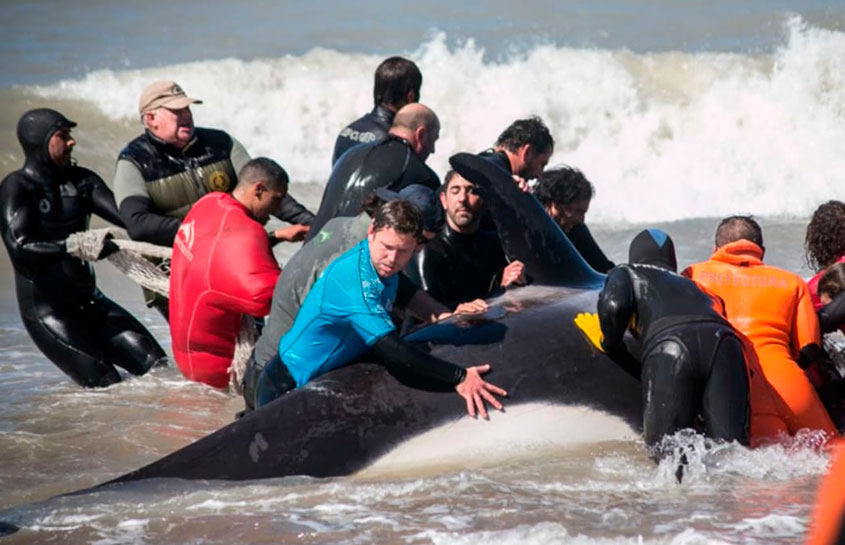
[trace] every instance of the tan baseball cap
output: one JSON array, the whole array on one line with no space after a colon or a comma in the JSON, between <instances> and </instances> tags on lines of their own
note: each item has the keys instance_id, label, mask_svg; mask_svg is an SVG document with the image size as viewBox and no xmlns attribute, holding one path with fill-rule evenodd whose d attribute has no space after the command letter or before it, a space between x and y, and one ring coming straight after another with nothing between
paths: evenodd
<instances>
[{"instance_id":1,"label":"tan baseball cap","mask_svg":"<svg viewBox=\"0 0 845 545\"><path fill-rule=\"evenodd\" d=\"M181 109L195 103L202 103L202 101L194 98L188 97L182 87L172 80L160 80L146 87L142 93L139 103L139 114L143 114L161 107L165 107L171 109Z\"/></svg>"}]
</instances>

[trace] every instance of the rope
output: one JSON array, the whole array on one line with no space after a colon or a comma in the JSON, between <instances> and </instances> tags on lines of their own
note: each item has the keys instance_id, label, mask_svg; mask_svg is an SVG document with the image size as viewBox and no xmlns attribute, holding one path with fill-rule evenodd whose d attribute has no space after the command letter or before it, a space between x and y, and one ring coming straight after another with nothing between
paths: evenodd
<instances>
[{"instance_id":1,"label":"rope","mask_svg":"<svg viewBox=\"0 0 845 545\"><path fill-rule=\"evenodd\" d=\"M66 243L68 253L80 259L91 262L97 261L108 237L121 249L105 258L114 266L134 282L165 297L169 297L169 266L172 253L172 248L131 240L126 230L116 227L110 227L73 233L67 238ZM228 370L230 377L229 390L239 395L242 391L241 385L246 366L258 336L253 317L242 316L242 328L238 335L232 364Z\"/></svg>"}]
</instances>

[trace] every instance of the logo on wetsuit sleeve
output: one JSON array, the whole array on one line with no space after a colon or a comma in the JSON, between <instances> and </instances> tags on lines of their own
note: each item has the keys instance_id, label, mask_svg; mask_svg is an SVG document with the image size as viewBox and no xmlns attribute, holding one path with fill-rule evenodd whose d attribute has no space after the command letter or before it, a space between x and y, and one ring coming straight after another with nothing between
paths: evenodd
<instances>
[{"instance_id":1,"label":"logo on wetsuit sleeve","mask_svg":"<svg viewBox=\"0 0 845 545\"><path fill-rule=\"evenodd\" d=\"M42 198L39 202L38 207L40 212L44 214L46 214L50 212L52 207L50 201L46 198Z\"/></svg>"},{"instance_id":2,"label":"logo on wetsuit sleeve","mask_svg":"<svg viewBox=\"0 0 845 545\"><path fill-rule=\"evenodd\" d=\"M217 170L212 173L209 177L209 186L213 191L217 191L224 192L228 191L230 184L229 176L225 172L221 170Z\"/></svg>"},{"instance_id":3,"label":"logo on wetsuit sleeve","mask_svg":"<svg viewBox=\"0 0 845 545\"><path fill-rule=\"evenodd\" d=\"M191 251L194 240L195 229L194 228L194 220L183 224L179 227L175 241L175 244L184 255L188 261L192 261L193 257L192 251Z\"/></svg>"}]
</instances>

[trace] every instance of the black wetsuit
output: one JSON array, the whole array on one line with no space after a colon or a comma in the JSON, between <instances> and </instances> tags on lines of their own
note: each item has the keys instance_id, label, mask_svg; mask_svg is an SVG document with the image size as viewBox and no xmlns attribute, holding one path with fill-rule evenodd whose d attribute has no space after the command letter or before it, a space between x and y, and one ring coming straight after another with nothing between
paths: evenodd
<instances>
[{"instance_id":1,"label":"black wetsuit","mask_svg":"<svg viewBox=\"0 0 845 545\"><path fill-rule=\"evenodd\" d=\"M91 212L122 226L112 193L99 176L89 170L74 166L59 168L48 158L47 143L56 129L75 126L54 110L40 109L25 114L18 126L18 136L27 159L23 168L8 175L0 186L0 230L14 268L18 304L25 327L40 350L65 373L82 386L91 387L105 386L121 380L115 364L139 376L158 362L164 362L165 353L143 325L125 310L107 298L97 289L92 265L67 254L64 240L69 234L88 229Z\"/></svg>"},{"instance_id":2,"label":"black wetsuit","mask_svg":"<svg viewBox=\"0 0 845 545\"><path fill-rule=\"evenodd\" d=\"M684 428L694 427L697 415L703 416L705 432L709 437L747 444L749 435L749 407L748 380L741 344L733 329L715 308L716 303L690 280L661 267L637 264L616 266L609 274L598 301L598 313L604 337L603 347L614 360L621 363L632 360L623 342L623 336L633 316L632 332L643 342L641 355L644 408L644 433L646 444L655 446L663 436Z\"/></svg>"},{"instance_id":3,"label":"black wetsuit","mask_svg":"<svg viewBox=\"0 0 845 545\"><path fill-rule=\"evenodd\" d=\"M439 235L426 244L423 250L414 256L406 269L408 276L430 295L448 307L453 309L458 304L478 298L487 298L494 294L499 288L502 272L508 263L497 235L493 232L480 230L472 234L462 234L452 230L447 223Z\"/></svg>"},{"instance_id":4,"label":"black wetsuit","mask_svg":"<svg viewBox=\"0 0 845 545\"><path fill-rule=\"evenodd\" d=\"M337 137L332 158L333 167L338 159L348 150L356 145L374 142L382 139L387 135L396 113L384 106L378 105L370 112L366 114L343 129Z\"/></svg>"},{"instance_id":5,"label":"black wetsuit","mask_svg":"<svg viewBox=\"0 0 845 545\"><path fill-rule=\"evenodd\" d=\"M308 240L317 234L329 219L341 216L355 216L360 213L362 202L378 188L384 187L397 192L411 184L421 184L435 191L440 187L439 177L416 155L408 142L403 139L389 134L386 138L377 142L358 146L346 153L335 166L327 183L317 216L311 224Z\"/></svg>"}]
</instances>

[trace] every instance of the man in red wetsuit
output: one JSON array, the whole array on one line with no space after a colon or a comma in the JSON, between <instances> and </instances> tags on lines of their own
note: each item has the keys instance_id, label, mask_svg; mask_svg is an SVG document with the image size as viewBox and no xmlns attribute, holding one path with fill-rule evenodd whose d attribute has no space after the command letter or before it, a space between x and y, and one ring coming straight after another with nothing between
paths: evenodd
<instances>
[{"instance_id":1,"label":"man in red wetsuit","mask_svg":"<svg viewBox=\"0 0 845 545\"><path fill-rule=\"evenodd\" d=\"M180 370L187 378L223 389L229 384L229 373L242 315L262 317L268 314L273 290L281 271L272 253L268 234L263 227L271 214L278 210L287 193L288 175L281 166L268 158L257 158L248 162L240 172L237 185L232 193L212 192L195 203L181 225L175 238L171 268L170 291L170 322L173 353Z\"/></svg>"}]
</instances>

